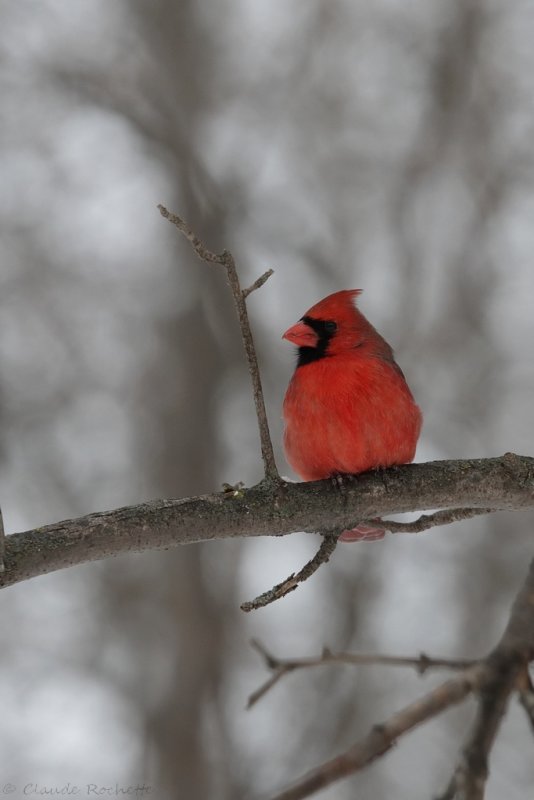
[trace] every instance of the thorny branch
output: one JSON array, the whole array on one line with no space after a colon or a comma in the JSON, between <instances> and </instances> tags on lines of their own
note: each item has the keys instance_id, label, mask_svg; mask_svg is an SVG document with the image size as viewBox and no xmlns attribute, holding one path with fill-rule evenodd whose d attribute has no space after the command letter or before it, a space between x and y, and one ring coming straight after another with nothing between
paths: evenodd
<instances>
[{"instance_id":1,"label":"thorny branch","mask_svg":"<svg viewBox=\"0 0 534 800\"><path fill-rule=\"evenodd\" d=\"M471 660L432 658L423 653L416 657L393 656L382 654L358 654L343 652L332 652L329 648L324 648L320 656L305 658L279 658L270 653L258 640L252 640L251 644L260 654L264 658L266 665L273 673L270 678L249 696L247 708L251 708L256 703L283 677L298 670L322 666L326 664L345 664L357 666L372 665L377 665L399 667L412 667L421 675L431 669L441 669L464 670L474 665L475 661Z\"/></svg>"},{"instance_id":2,"label":"thorny branch","mask_svg":"<svg viewBox=\"0 0 534 800\"><path fill-rule=\"evenodd\" d=\"M242 338L252 382L254 399L259 429L262 455L264 467L265 478L277 482L281 480L276 466L265 406L259 369L245 301L246 297L253 291L263 285L273 272L269 270L256 280L249 289L242 290L240 284L234 259L231 253L226 250L219 254L211 252L194 233L186 222L160 204L158 208L162 216L174 224L191 244L196 254L205 262L219 264L225 268L237 311Z\"/></svg>"}]
</instances>

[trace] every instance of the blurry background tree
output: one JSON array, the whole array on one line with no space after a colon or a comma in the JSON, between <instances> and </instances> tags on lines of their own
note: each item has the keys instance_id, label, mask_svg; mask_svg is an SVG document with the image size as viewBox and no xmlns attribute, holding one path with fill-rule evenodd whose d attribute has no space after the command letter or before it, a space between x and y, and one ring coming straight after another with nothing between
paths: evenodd
<instances>
[{"instance_id":1,"label":"blurry background tree","mask_svg":"<svg viewBox=\"0 0 534 800\"><path fill-rule=\"evenodd\" d=\"M364 287L361 307L393 345L426 418L418 458L490 456L509 450L534 454L532 344L534 128L534 16L529 3L417 0L409 3L321 0L289 6L279 0L216 3L169 0L73 3L5 1L0 6L2 173L0 204L2 267L0 275L0 498L8 531L160 496L182 496L217 489L222 481L254 483L262 474L253 407L234 314L222 272L198 263L155 209L159 201L183 214L213 249L231 248L241 265L244 286L270 265L277 273L250 302L279 463L281 401L293 364L279 334L315 300L339 288ZM288 782L343 747L440 676L419 677L382 668L325 668L289 678L248 714L244 710L247 695L265 678L264 667L247 644L253 633L281 655L309 654L327 644L335 648L478 656L495 643L530 555L532 514L493 516L416 537L389 536L382 544L354 546L284 601L245 617L238 603L285 576L315 550L314 537L216 543L95 564L48 576L2 593L2 781L58 786L66 783L149 784L156 798L230 799L255 796ZM437 720L365 772L324 792L331 800L429 797L447 781L468 706ZM523 800L534 779L526 722L513 706L493 756L488 797Z\"/></svg>"}]
</instances>

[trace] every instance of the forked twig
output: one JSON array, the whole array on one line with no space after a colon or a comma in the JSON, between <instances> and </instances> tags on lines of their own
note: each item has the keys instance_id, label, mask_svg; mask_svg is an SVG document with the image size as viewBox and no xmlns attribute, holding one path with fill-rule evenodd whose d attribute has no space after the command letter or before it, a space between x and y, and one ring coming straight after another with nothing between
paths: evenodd
<instances>
[{"instance_id":1,"label":"forked twig","mask_svg":"<svg viewBox=\"0 0 534 800\"><path fill-rule=\"evenodd\" d=\"M320 565L327 562L337 545L337 536L333 534L326 534L315 556L309 561L305 565L298 573L294 573L271 589L263 593L251 601L244 602L241 606L241 609L246 612L266 606L275 601L285 596L296 589L298 585L306 580L318 569Z\"/></svg>"},{"instance_id":2,"label":"forked twig","mask_svg":"<svg viewBox=\"0 0 534 800\"><path fill-rule=\"evenodd\" d=\"M167 210L161 203L158 208L162 216L175 225L191 244L196 254L205 262L219 264L225 268L237 311L242 338L252 382L254 399L259 430L265 478L278 482L280 477L276 466L265 406L259 369L245 301L246 297L253 291L263 285L273 272L269 270L257 279L251 286L244 290L241 289L234 259L231 253L226 250L219 254L211 252L194 233L187 223L177 215Z\"/></svg>"},{"instance_id":3,"label":"forked twig","mask_svg":"<svg viewBox=\"0 0 534 800\"><path fill-rule=\"evenodd\" d=\"M283 677L294 671L321 666L328 664L344 664L357 666L370 665L379 665L397 667L412 667L421 675L431 669L466 670L477 662L470 660L432 658L423 653L416 657L393 656L382 654L358 654L342 652L333 652L325 647L319 657L283 659L277 657L270 653L258 640L252 640L251 644L264 659L267 667L273 672L270 678L249 696L247 708L251 708L258 701Z\"/></svg>"}]
</instances>

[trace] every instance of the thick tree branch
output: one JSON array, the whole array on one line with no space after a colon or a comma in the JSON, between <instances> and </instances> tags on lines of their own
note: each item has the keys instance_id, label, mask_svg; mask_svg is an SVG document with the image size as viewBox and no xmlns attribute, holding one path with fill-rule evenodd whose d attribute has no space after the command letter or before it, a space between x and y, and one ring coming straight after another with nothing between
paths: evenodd
<instances>
[{"instance_id":1,"label":"thick tree branch","mask_svg":"<svg viewBox=\"0 0 534 800\"><path fill-rule=\"evenodd\" d=\"M414 464L358 475L342 495L328 480L318 482L278 484L262 483L235 493L218 493L179 500L159 500L52 524L33 530L7 536L5 544L5 570L0 576L0 586L8 586L23 580L71 566L125 553L166 548L194 542L245 536L282 535L298 531L316 532L349 529L360 520L410 511L465 506L509 510L534 509L534 458L508 455L499 458Z\"/></svg>"}]
</instances>

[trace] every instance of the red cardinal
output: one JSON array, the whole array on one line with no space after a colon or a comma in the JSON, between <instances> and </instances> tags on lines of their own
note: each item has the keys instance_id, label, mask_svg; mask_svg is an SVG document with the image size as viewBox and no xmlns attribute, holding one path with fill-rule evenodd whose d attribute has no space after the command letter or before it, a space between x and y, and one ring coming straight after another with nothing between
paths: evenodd
<instances>
[{"instance_id":1,"label":"red cardinal","mask_svg":"<svg viewBox=\"0 0 534 800\"><path fill-rule=\"evenodd\" d=\"M362 290L343 290L330 295L315 305L294 325L285 332L282 337L298 346L298 363L284 399L283 413L285 422L284 444L287 460L303 480L310 481L345 474L353 474L412 461L421 427L422 417L400 368L394 360L393 350L355 306L355 300ZM341 535L345 541L366 538L382 538L384 530L360 526Z\"/></svg>"}]
</instances>

